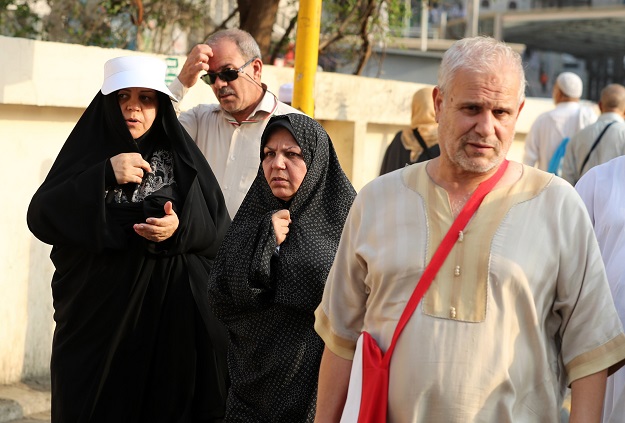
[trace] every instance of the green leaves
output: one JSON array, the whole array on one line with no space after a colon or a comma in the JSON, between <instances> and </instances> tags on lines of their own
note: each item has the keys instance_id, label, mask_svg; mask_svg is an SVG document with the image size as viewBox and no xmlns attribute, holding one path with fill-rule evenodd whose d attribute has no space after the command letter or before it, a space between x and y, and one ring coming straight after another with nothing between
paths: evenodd
<instances>
[{"instance_id":1,"label":"green leaves","mask_svg":"<svg viewBox=\"0 0 625 423\"><path fill-rule=\"evenodd\" d=\"M0 35L25 38L36 39L39 32L40 19L30 8L26 2L17 0L0 0Z\"/></svg>"}]
</instances>

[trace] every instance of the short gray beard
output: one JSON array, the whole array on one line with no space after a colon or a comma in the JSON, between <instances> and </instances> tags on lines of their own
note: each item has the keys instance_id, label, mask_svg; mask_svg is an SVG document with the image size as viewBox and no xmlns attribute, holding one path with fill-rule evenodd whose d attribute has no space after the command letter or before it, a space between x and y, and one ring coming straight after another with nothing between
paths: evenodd
<instances>
[{"instance_id":1,"label":"short gray beard","mask_svg":"<svg viewBox=\"0 0 625 423\"><path fill-rule=\"evenodd\" d=\"M472 173L477 173L479 174L488 172L502 163L503 157L499 156L489 162L485 165L480 165L476 163L466 156L463 151L458 151L451 159L453 163L454 163L458 166L463 170Z\"/></svg>"},{"instance_id":2,"label":"short gray beard","mask_svg":"<svg viewBox=\"0 0 625 423\"><path fill-rule=\"evenodd\" d=\"M450 160L459 167L463 170L467 172L480 174L488 172L497 167L502 163L505 158L507 151L503 154L501 154L504 150L500 150L499 155L485 165L479 165L472 161L466 154L463 150L459 150L452 156L450 156ZM512 135L512 140L514 140L514 132Z\"/></svg>"}]
</instances>

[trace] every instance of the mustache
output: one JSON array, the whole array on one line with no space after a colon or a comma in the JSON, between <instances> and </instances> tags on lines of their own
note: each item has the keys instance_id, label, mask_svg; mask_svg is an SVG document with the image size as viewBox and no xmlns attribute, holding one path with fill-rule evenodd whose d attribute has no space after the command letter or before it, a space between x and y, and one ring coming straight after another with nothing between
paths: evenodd
<instances>
[{"instance_id":1,"label":"mustache","mask_svg":"<svg viewBox=\"0 0 625 423\"><path fill-rule=\"evenodd\" d=\"M500 140L496 138L487 138L476 136L467 136L460 138L463 145L470 144L476 144L481 146L485 146L494 148L498 148L501 144L506 142L504 140ZM514 136L510 137L510 142L514 141Z\"/></svg>"},{"instance_id":2,"label":"mustache","mask_svg":"<svg viewBox=\"0 0 625 423\"><path fill-rule=\"evenodd\" d=\"M226 95L236 95L235 91L231 88L226 86L219 89L218 94L219 96Z\"/></svg>"},{"instance_id":3,"label":"mustache","mask_svg":"<svg viewBox=\"0 0 625 423\"><path fill-rule=\"evenodd\" d=\"M470 144L468 143L490 146L495 146L497 141L498 140L494 140L475 135L476 134L470 134L472 135L467 135L461 138L461 141L465 144Z\"/></svg>"},{"instance_id":4,"label":"mustache","mask_svg":"<svg viewBox=\"0 0 625 423\"><path fill-rule=\"evenodd\" d=\"M490 136L486 138L476 134L472 133L464 136L459 139L464 144L472 143L490 146L491 147L496 147L502 142L506 142L506 140L499 140L496 135ZM517 131L513 131L510 135L509 142L513 142L515 140L516 132Z\"/></svg>"}]
</instances>

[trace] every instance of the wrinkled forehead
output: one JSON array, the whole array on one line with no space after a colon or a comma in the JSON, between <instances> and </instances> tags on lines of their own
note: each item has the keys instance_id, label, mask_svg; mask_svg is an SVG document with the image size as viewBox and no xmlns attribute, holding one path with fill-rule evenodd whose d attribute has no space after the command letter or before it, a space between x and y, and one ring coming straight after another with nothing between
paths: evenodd
<instances>
[{"instance_id":1,"label":"wrinkled forehead","mask_svg":"<svg viewBox=\"0 0 625 423\"><path fill-rule=\"evenodd\" d=\"M245 61L238 47L234 41L227 39L221 39L210 45L210 46L213 51L213 56L209 58L209 62L208 62L211 72L216 72L228 68L239 68Z\"/></svg>"},{"instance_id":2,"label":"wrinkled forehead","mask_svg":"<svg viewBox=\"0 0 625 423\"><path fill-rule=\"evenodd\" d=\"M522 101L521 83L517 74L511 66L504 67L499 72L495 72L485 69L470 69L454 74L446 88L439 93L444 98L457 100L464 97L502 102L510 102L517 106Z\"/></svg>"}]
</instances>

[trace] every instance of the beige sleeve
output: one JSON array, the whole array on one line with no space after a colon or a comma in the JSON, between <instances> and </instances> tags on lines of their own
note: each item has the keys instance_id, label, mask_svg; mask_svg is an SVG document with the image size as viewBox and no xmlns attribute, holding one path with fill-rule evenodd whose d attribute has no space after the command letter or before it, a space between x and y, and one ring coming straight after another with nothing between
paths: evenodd
<instances>
[{"instance_id":1,"label":"beige sleeve","mask_svg":"<svg viewBox=\"0 0 625 423\"><path fill-rule=\"evenodd\" d=\"M188 88L184 87L177 77L169 85L168 87L171 92L179 101L172 101L173 106L175 111L178 116L181 113L180 104L188 91Z\"/></svg>"}]
</instances>

